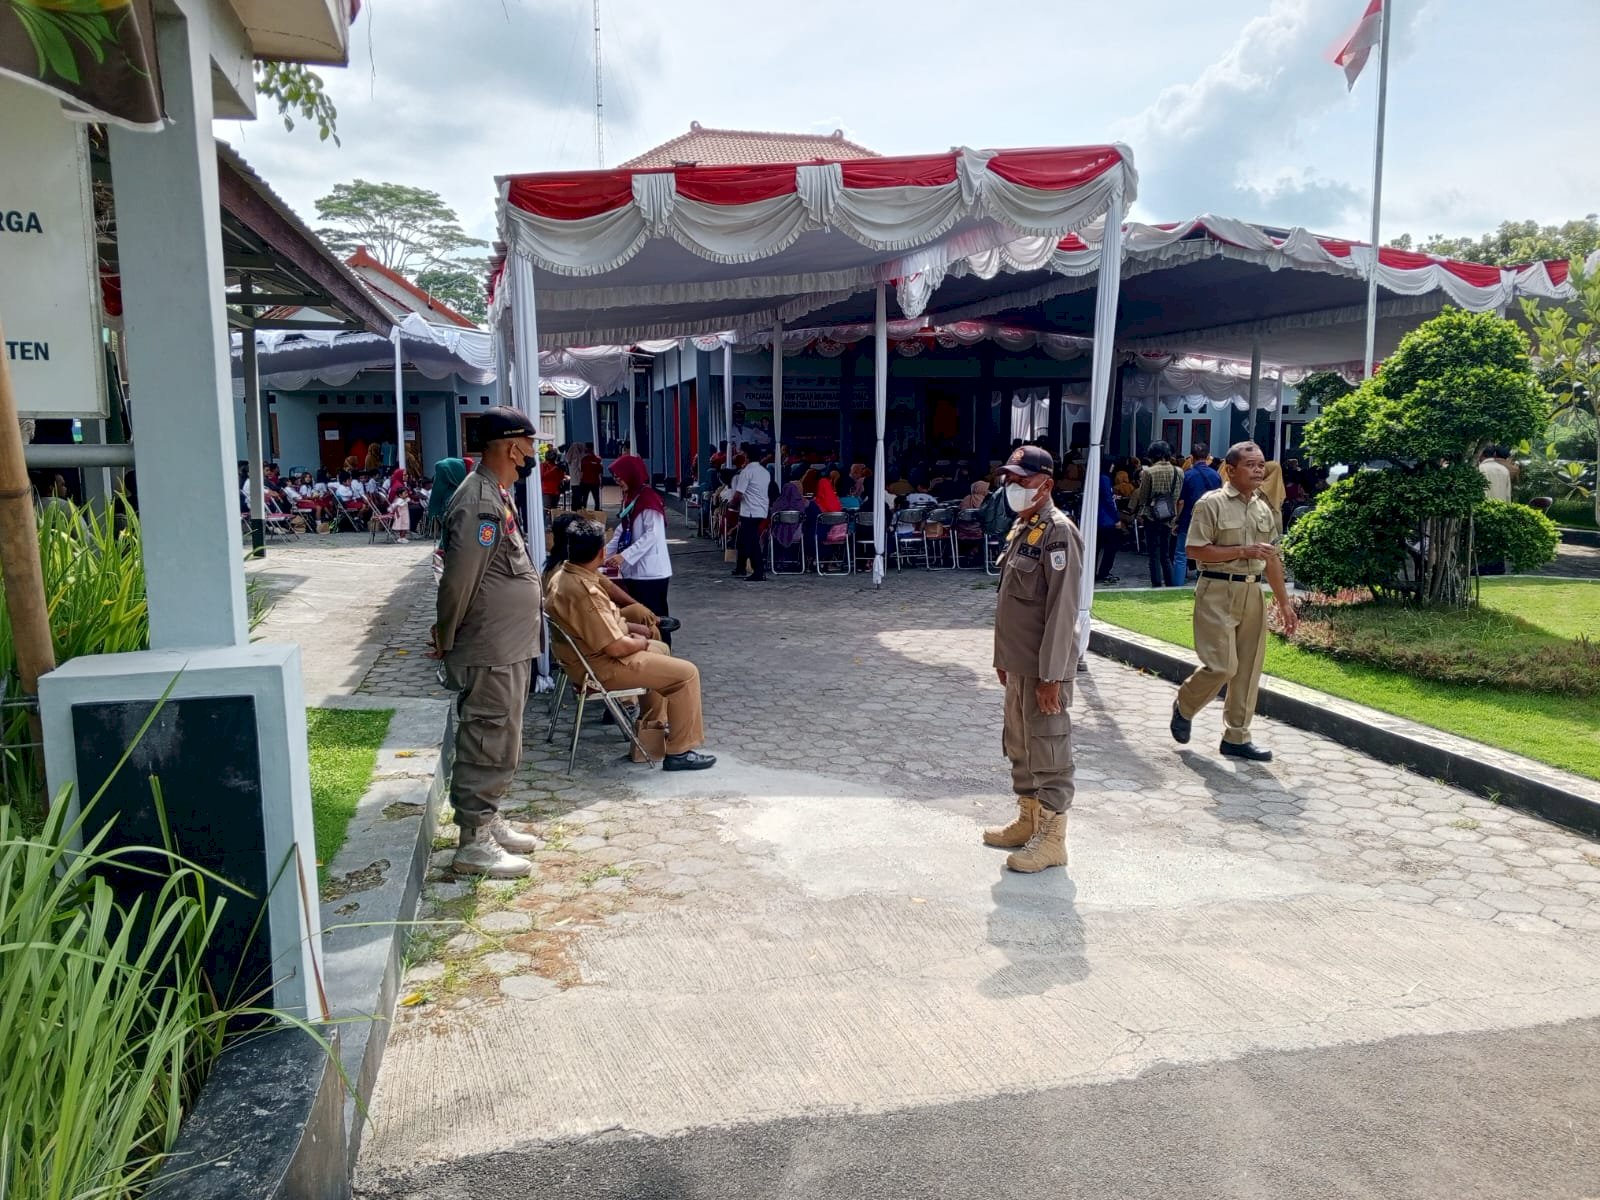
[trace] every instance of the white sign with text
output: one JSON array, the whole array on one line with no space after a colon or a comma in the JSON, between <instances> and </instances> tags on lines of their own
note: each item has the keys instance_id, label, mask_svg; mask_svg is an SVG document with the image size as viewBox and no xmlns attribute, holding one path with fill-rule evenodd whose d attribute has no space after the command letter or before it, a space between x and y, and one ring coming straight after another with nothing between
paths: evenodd
<instances>
[{"instance_id":1,"label":"white sign with text","mask_svg":"<svg viewBox=\"0 0 1600 1200\"><path fill-rule=\"evenodd\" d=\"M57 99L37 88L0 77L0 209L0 323L19 413L25 417L105 417L104 365L85 126L66 118Z\"/></svg>"}]
</instances>

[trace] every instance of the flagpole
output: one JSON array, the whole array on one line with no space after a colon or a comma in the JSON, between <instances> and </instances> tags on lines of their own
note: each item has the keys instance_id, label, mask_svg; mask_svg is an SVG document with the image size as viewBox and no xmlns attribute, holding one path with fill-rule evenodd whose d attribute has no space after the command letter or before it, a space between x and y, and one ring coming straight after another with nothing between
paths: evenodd
<instances>
[{"instance_id":1,"label":"flagpole","mask_svg":"<svg viewBox=\"0 0 1600 1200\"><path fill-rule=\"evenodd\" d=\"M1377 306L1383 164L1389 55L1390 9L1397 0L1383 0L1379 13L1380 28L1379 51L1379 76L1374 155L1371 237L1371 260L1368 283L1364 365L1366 378L1370 379L1374 373Z\"/></svg>"}]
</instances>

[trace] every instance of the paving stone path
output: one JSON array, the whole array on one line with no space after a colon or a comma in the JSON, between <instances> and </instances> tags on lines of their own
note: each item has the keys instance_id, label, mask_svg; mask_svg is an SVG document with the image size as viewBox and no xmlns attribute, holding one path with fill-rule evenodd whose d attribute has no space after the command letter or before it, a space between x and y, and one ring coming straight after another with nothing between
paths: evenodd
<instances>
[{"instance_id":1,"label":"paving stone path","mask_svg":"<svg viewBox=\"0 0 1600 1200\"><path fill-rule=\"evenodd\" d=\"M702 669L709 749L723 757L713 772L668 774L625 763L617 731L592 721L567 777L570 706L547 744L548 699L530 701L525 755L511 803L543 840L531 881L463 883L446 872L454 826L442 821L418 933L357 1179L362 1196L445 1196L490 1177L507 1193L584 1174L589 1138L624 1134L645 1144L711 1128L763 1129L778 1155L793 1154L834 1114L897 1114L921 1121L943 1105L1011 1094L1028 1106L1093 1083L1142 1088L1149 1072L1295 1052L1352 1055L1311 1072L1377 1071L1403 1038L1468 1036L1484 1057L1515 1031L1586 1030L1600 1011L1600 843L1265 719L1257 738L1278 752L1270 766L1226 762L1214 753L1220 717L1202 716L1191 748L1174 747L1165 731L1171 686L1102 659L1078 683L1073 709L1078 775L1070 870L1017 878L977 842L977 827L1008 812L998 685L988 665L994 582L978 572L892 572L880 591L861 578L736 582L707 542L675 542L676 649ZM420 649L431 617L431 587L416 587L405 619L391 623L362 690L437 687ZM1347 1195L1494 1195L1490 1175L1433 1187L1430 1164L1458 1147L1426 1145L1389 1165L1406 1184ZM1508 1123L1555 1120L1556 1087L1529 1079L1531 1113L1507 1112ZM1592 1127L1600 1085L1581 1084L1584 1169L1600 1170ZM614 1169L646 1176L658 1150L609 1150ZM570 1195L632 1195L593 1179ZM1343 1085L1353 1106L1374 1083L1365 1077ZM1333 1194L1309 1185L1273 1195ZM674 1194L725 1194L710 1183Z\"/></svg>"}]
</instances>

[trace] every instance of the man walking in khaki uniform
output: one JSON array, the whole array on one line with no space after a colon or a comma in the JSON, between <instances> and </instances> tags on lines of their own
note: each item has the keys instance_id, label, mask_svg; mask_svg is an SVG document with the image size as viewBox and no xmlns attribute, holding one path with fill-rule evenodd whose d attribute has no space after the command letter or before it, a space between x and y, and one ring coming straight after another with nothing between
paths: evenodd
<instances>
[{"instance_id":1,"label":"man walking in khaki uniform","mask_svg":"<svg viewBox=\"0 0 1600 1200\"><path fill-rule=\"evenodd\" d=\"M600 681L609 689L644 688L643 719L647 725L666 728L663 770L702 770L715 766L716 758L697 749L704 740L698 668L683 658L674 658L666 645L646 638L629 627L598 574L606 543L605 532L600 523L581 518L567 527L568 561L551 577L548 604L550 617L571 638Z\"/></svg>"},{"instance_id":2,"label":"man walking in khaki uniform","mask_svg":"<svg viewBox=\"0 0 1600 1200\"><path fill-rule=\"evenodd\" d=\"M498 811L521 760L523 717L534 660L542 648L541 586L517 522L510 487L530 474L536 463L533 427L523 413L497 406L479 417L482 460L452 495L444 520L443 565L438 591L432 651L443 658L447 683L457 690L455 757L450 794L460 835L453 870L510 879L531 873L532 863L524 857L538 845L534 837L513 827Z\"/></svg>"},{"instance_id":3,"label":"man walking in khaki uniform","mask_svg":"<svg viewBox=\"0 0 1600 1200\"><path fill-rule=\"evenodd\" d=\"M1297 616L1286 589L1283 567L1277 544L1280 537L1279 514L1257 492L1266 473L1264 454L1254 442L1241 442L1230 448L1225 460L1229 468L1229 481L1197 500L1186 541L1187 555L1200 565L1193 615L1194 643L1201 665L1181 686L1173 706L1170 729L1177 743L1189 743L1193 717L1226 686L1222 755L1259 762L1272 761L1272 752L1253 745L1250 736L1266 642L1265 609L1260 583L1264 577L1273 593L1286 635L1297 629Z\"/></svg>"},{"instance_id":4,"label":"man walking in khaki uniform","mask_svg":"<svg viewBox=\"0 0 1600 1200\"><path fill-rule=\"evenodd\" d=\"M1052 502L1054 460L1041 447L1025 446L1015 450L1000 471L1010 477L1006 501L1017 514L1003 553L995 626L993 664L1005 691L1003 746L1010 763L1019 812L1009 826L984 830L984 844L1016 850L1005 861L1010 869L1024 873L1067 864L1066 814L1075 793L1069 709L1078 655L1076 630L1082 566L1082 539L1076 527Z\"/></svg>"}]
</instances>

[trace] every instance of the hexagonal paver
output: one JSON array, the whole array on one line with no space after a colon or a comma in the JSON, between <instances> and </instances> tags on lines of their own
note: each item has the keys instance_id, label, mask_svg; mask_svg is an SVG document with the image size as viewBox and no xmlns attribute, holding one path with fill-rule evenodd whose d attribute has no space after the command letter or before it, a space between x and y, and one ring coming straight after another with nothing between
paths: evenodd
<instances>
[{"instance_id":1,"label":"hexagonal paver","mask_svg":"<svg viewBox=\"0 0 1600 1200\"><path fill-rule=\"evenodd\" d=\"M1478 898L1482 903L1499 912L1523 913L1530 914L1537 913L1543 906L1539 901L1522 892L1486 891Z\"/></svg>"}]
</instances>

